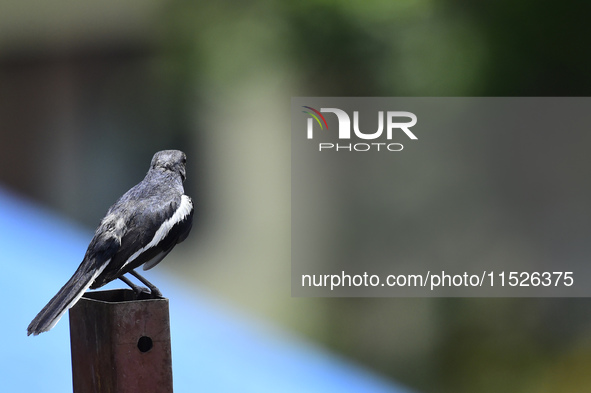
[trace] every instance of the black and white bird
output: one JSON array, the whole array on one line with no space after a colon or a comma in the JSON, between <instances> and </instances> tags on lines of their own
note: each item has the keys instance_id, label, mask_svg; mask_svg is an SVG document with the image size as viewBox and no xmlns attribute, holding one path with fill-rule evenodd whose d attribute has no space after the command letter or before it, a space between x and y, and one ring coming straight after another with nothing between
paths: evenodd
<instances>
[{"instance_id":1,"label":"black and white bird","mask_svg":"<svg viewBox=\"0 0 591 393\"><path fill-rule=\"evenodd\" d=\"M186 239L191 229L194 209L191 198L184 194L183 182L186 177L186 154L177 150L164 150L156 153L153 157L150 168L144 179L121 197L107 212L97 229L89 245L83 260L74 274L33 320L27 328L28 335L36 335L49 330L58 322L65 312L77 302L88 288L96 289L118 278L138 291L142 290L125 277L126 272L132 274L148 287L153 295L161 296L160 291L134 270L142 265L144 270L150 269L160 262L176 245Z\"/></svg>"}]
</instances>

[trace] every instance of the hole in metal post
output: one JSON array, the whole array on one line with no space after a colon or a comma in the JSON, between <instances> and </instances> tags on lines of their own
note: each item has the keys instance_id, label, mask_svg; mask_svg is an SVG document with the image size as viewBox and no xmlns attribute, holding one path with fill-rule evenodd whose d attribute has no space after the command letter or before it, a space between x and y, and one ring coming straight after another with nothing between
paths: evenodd
<instances>
[{"instance_id":1,"label":"hole in metal post","mask_svg":"<svg viewBox=\"0 0 591 393\"><path fill-rule=\"evenodd\" d=\"M141 336L138 341L137 346L140 351L144 353L147 352L152 349L153 345L153 342L151 338L147 336Z\"/></svg>"}]
</instances>

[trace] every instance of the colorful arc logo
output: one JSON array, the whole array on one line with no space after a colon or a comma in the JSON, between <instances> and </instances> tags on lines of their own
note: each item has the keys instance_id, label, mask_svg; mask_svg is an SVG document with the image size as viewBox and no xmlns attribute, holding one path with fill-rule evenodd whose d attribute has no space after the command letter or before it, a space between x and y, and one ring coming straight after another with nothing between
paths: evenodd
<instances>
[{"instance_id":1,"label":"colorful arc logo","mask_svg":"<svg viewBox=\"0 0 591 393\"><path fill-rule=\"evenodd\" d=\"M323 130L323 126L319 118L320 117L324 123L328 131L328 126L326 121L323 115L317 110L311 107L307 106L302 107L310 110L313 112L307 111L303 111L301 112L306 113L313 117L317 122L320 126Z\"/></svg>"}]
</instances>

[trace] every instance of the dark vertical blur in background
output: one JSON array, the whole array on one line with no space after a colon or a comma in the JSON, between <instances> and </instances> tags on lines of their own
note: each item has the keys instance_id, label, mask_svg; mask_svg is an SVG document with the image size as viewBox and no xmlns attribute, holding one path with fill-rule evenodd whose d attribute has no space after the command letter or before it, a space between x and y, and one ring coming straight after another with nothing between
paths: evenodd
<instances>
[{"instance_id":1,"label":"dark vertical blur in background","mask_svg":"<svg viewBox=\"0 0 591 393\"><path fill-rule=\"evenodd\" d=\"M196 200L198 224L188 244L175 251L160 268L178 276L183 284L198 286L255 315L266 318L406 384L424 392L587 392L591 386L591 313L586 299L290 299L290 96L587 96L591 94L591 55L586 44L591 32L588 16L591 4L549 1L377 0L283 2L277 1L100 1L80 2L60 0L50 2L4 0L0 12L0 183L94 229L111 202L143 177L154 151L178 147L189 154L187 192ZM488 186L501 190L504 184L520 184L520 157L491 155L465 165L483 165ZM549 207L555 201L529 192L525 181L522 205L526 207L541 197ZM496 178L495 166L516 166L515 178ZM516 223L528 222L528 210L514 211ZM556 204L571 201L565 191L556 193ZM576 233L581 240L591 233Z\"/></svg>"}]
</instances>

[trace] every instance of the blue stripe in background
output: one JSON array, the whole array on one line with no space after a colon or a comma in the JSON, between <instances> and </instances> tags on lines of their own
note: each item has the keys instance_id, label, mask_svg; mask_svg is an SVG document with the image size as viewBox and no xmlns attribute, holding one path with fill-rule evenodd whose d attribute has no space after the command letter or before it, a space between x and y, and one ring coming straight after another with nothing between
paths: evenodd
<instances>
[{"instance_id":1,"label":"blue stripe in background","mask_svg":"<svg viewBox=\"0 0 591 393\"><path fill-rule=\"evenodd\" d=\"M410 392L354 364L270 325L241 314L194 288L183 287L171 277L155 269L150 275L170 300L170 310L172 342L174 392L222 392L261 393L322 392L406 393ZM64 317L53 330L35 337L27 337L26 328L30 321L76 269L93 233L0 188L0 245L2 249L0 283L2 290L0 336L2 340L2 355L0 359L0 377L3 392L67 392L72 391L68 317ZM120 283L113 283L106 287L122 287Z\"/></svg>"}]
</instances>

